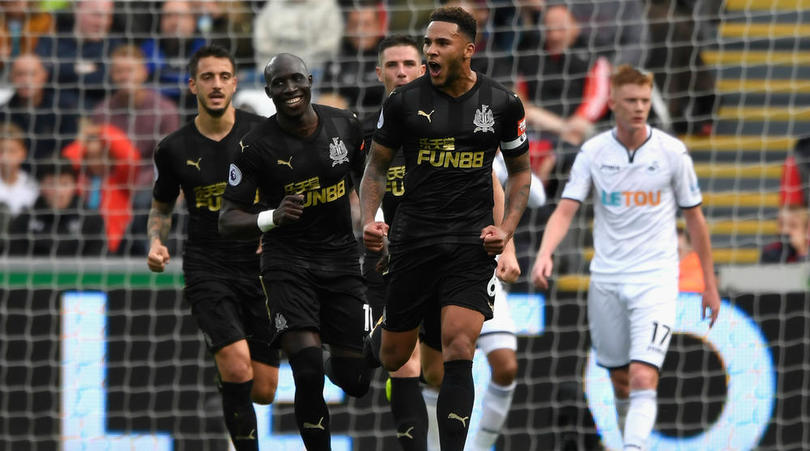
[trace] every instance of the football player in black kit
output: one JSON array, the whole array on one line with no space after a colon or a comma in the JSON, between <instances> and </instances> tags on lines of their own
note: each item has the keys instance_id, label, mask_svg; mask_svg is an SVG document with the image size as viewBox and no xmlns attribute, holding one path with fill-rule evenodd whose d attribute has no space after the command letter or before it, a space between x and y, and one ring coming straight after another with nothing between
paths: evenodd
<instances>
[{"instance_id":1,"label":"football player in black kit","mask_svg":"<svg viewBox=\"0 0 810 451\"><path fill-rule=\"evenodd\" d=\"M356 187L362 173L364 161L362 129L358 120L349 112L311 103L311 77L302 59L290 54L278 54L265 66L266 93L274 102L277 113L252 130L241 142L242 152L231 167L219 223L220 232L228 236L255 237L262 234L262 274L267 294L267 306L276 337L289 359L296 387L294 406L297 425L307 450L330 450L329 412L323 398L324 374L351 396L363 396L368 390L371 375L362 354L363 338L371 328L371 313L365 301L365 291L360 268L359 250L353 233L349 192ZM257 188L264 203L275 208L256 213L249 208ZM322 342L330 345L331 358L323 362Z\"/></svg>"},{"instance_id":2,"label":"football player in black kit","mask_svg":"<svg viewBox=\"0 0 810 451\"><path fill-rule=\"evenodd\" d=\"M396 371L390 374L390 390L388 391L391 411L395 421L398 440L404 451L419 451L426 450L426 436L428 424L428 415L422 395L419 378L421 371L419 347L416 347L409 361ZM395 88L406 84L424 74L425 68L421 61L420 49L414 38L402 35L393 35L383 39L378 45L378 64L376 68L377 78L384 84L386 97ZM363 272L368 289L367 298L372 310L375 321L382 316L385 299L385 283L380 273L386 271L387 261L387 253L384 258L381 253L367 250L363 264ZM381 208L386 223L390 223L395 214L396 208L404 192L405 162L401 152L396 152L387 174L386 189ZM369 148L379 115L379 111L363 119L363 129L367 148Z\"/></svg>"},{"instance_id":3,"label":"football player in black kit","mask_svg":"<svg viewBox=\"0 0 810 451\"><path fill-rule=\"evenodd\" d=\"M390 276L379 357L387 371L397 370L409 359L417 341L420 323L424 318L424 341L440 343L445 370L437 405L441 450L463 450L474 399L472 360L483 321L492 317L493 293L487 291L496 263L493 256L501 252L512 236L527 203L531 183L523 106L513 93L487 77L470 69L476 30L475 19L460 8L443 7L431 13L422 48L427 61L428 74L391 93L382 109L360 192L365 244L371 250L381 250L389 225L373 220L385 192L386 174L396 149L401 147L406 161L405 193L390 229ZM493 225L492 162L499 146L504 156L509 174L504 219L499 226Z\"/></svg>"},{"instance_id":4,"label":"football player in black kit","mask_svg":"<svg viewBox=\"0 0 810 451\"><path fill-rule=\"evenodd\" d=\"M171 225L171 217L177 197L182 188L190 218L184 256L185 298L215 360L220 379L225 422L236 450L257 450L256 418L252 402L269 405L274 399L278 378L279 350L270 346L272 339L259 273L258 239L254 238L241 240L223 238L218 231L218 215L227 180L229 165L239 154L239 139L264 118L234 108L231 101L237 85L233 57L223 48L211 45L201 48L192 57L188 66L190 75L189 88L198 100L198 113L193 120L161 141L154 154L156 176L148 222L150 245L147 263L151 271L162 272L171 258L165 245Z\"/></svg>"}]
</instances>

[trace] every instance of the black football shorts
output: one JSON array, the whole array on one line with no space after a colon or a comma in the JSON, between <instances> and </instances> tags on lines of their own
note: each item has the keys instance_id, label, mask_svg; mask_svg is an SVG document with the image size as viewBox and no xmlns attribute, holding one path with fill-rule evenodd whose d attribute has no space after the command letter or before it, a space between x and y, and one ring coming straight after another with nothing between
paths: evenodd
<instances>
[{"instance_id":1,"label":"black football shorts","mask_svg":"<svg viewBox=\"0 0 810 451\"><path fill-rule=\"evenodd\" d=\"M367 288L366 297L372 311L372 317L375 325L383 313L383 309L385 305L385 296L388 274L382 274L376 270L376 266L381 257L380 253L366 251L363 263L363 274L365 283Z\"/></svg>"},{"instance_id":2,"label":"black football shorts","mask_svg":"<svg viewBox=\"0 0 810 451\"><path fill-rule=\"evenodd\" d=\"M208 273L186 274L185 298L191 306L191 312L204 336L210 352L215 353L224 347L242 339L247 340L252 360L276 367L279 367L279 349L272 345L272 336L265 301L265 297L258 276L254 278L238 277L227 279Z\"/></svg>"},{"instance_id":3,"label":"black football shorts","mask_svg":"<svg viewBox=\"0 0 810 451\"><path fill-rule=\"evenodd\" d=\"M486 320L493 317L494 291L489 288L496 265L495 259L487 254L482 245L470 244L440 244L395 253L391 255L390 278L386 293L386 313L383 326L386 330L401 332L415 329L422 323L424 331L420 334L427 344L441 343L440 312L443 306L456 305L480 312Z\"/></svg>"},{"instance_id":4,"label":"black football shorts","mask_svg":"<svg viewBox=\"0 0 810 451\"><path fill-rule=\"evenodd\" d=\"M361 274L334 273L293 266L287 268L273 268L265 270L262 278L267 295L267 308L276 341L286 330L312 330L320 332L322 342L358 351L362 350L363 338L372 328L371 310L365 299L365 288Z\"/></svg>"}]
</instances>

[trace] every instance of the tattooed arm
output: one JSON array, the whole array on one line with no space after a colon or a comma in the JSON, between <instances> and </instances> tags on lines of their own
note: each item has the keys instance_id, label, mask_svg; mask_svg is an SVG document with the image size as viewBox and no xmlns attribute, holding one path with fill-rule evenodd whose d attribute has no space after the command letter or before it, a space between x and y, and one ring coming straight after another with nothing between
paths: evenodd
<instances>
[{"instance_id":1,"label":"tattooed arm","mask_svg":"<svg viewBox=\"0 0 810 451\"><path fill-rule=\"evenodd\" d=\"M527 205L531 182L531 176L528 152L515 157L504 157L508 173L505 206L503 212L503 220L497 225L488 226L483 229L480 237L483 241L484 247L489 255L500 254L511 239Z\"/></svg>"},{"instance_id":2,"label":"tattooed arm","mask_svg":"<svg viewBox=\"0 0 810 451\"><path fill-rule=\"evenodd\" d=\"M506 164L508 175L506 187L506 195L504 216L501 226L511 237L517 227L527 205L530 190L531 180L531 175L529 157L528 152L516 157L505 157L504 160Z\"/></svg>"},{"instance_id":3,"label":"tattooed arm","mask_svg":"<svg viewBox=\"0 0 810 451\"><path fill-rule=\"evenodd\" d=\"M395 150L373 142L360 187L360 204L362 217L363 235L364 243L368 249L377 252L382 251L384 244L384 239L388 231L388 225L383 222L375 222L375 216L384 196L386 187L386 175L394 155Z\"/></svg>"},{"instance_id":4,"label":"tattooed arm","mask_svg":"<svg viewBox=\"0 0 810 451\"><path fill-rule=\"evenodd\" d=\"M174 207L174 203L167 203L158 201L153 199L151 208L149 213L147 225L150 247L147 259L147 264L150 270L154 272L163 272L170 259L168 250L164 243L167 241L172 221L172 214Z\"/></svg>"}]
</instances>

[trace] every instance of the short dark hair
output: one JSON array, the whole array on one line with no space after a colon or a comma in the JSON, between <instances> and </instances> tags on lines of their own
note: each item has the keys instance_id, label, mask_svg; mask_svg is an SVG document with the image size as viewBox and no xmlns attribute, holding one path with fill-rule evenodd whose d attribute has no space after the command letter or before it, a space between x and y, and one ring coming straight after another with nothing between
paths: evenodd
<instances>
[{"instance_id":1,"label":"short dark hair","mask_svg":"<svg viewBox=\"0 0 810 451\"><path fill-rule=\"evenodd\" d=\"M272 74L272 70L271 65L274 64L274 61L291 60L295 62L300 64L303 68L305 75L312 76L305 62L299 56L289 53L279 53L271 58L269 62L265 66L263 73L267 87L269 87L271 82Z\"/></svg>"},{"instance_id":2,"label":"short dark hair","mask_svg":"<svg viewBox=\"0 0 810 451\"><path fill-rule=\"evenodd\" d=\"M41 182L47 176L53 176L57 177L64 174L69 175L76 179L77 175L74 165L68 160L61 158L50 159L43 163L36 164L34 169L35 169L36 178Z\"/></svg>"},{"instance_id":3,"label":"short dark hair","mask_svg":"<svg viewBox=\"0 0 810 451\"><path fill-rule=\"evenodd\" d=\"M227 58L230 62L232 67L235 71L236 66L234 58L228 50L221 46L216 44L210 44L202 47L193 54L187 66L190 77L195 78L196 77L199 61L203 58L209 57L222 58Z\"/></svg>"},{"instance_id":4,"label":"short dark hair","mask_svg":"<svg viewBox=\"0 0 810 451\"><path fill-rule=\"evenodd\" d=\"M421 50L417 41L414 37L402 34L396 34L385 37L378 45L378 62L381 62L381 58L384 51L390 47L401 46L410 46L416 49L418 53L422 51Z\"/></svg>"},{"instance_id":5,"label":"short dark hair","mask_svg":"<svg viewBox=\"0 0 810 451\"><path fill-rule=\"evenodd\" d=\"M471 42L475 42L477 24L475 18L469 13L460 7L445 6L437 9L432 12L427 22L437 21L453 23L457 25L460 31L468 36Z\"/></svg>"}]
</instances>

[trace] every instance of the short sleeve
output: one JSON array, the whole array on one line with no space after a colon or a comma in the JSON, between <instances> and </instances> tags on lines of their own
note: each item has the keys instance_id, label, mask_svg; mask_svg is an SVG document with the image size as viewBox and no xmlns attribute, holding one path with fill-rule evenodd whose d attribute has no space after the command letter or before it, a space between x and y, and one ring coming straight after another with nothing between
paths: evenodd
<instances>
[{"instance_id":1,"label":"short sleeve","mask_svg":"<svg viewBox=\"0 0 810 451\"><path fill-rule=\"evenodd\" d=\"M677 203L680 208L692 208L702 203L702 196L692 159L685 149L676 157L672 184L674 193Z\"/></svg>"},{"instance_id":2,"label":"short sleeve","mask_svg":"<svg viewBox=\"0 0 810 451\"><path fill-rule=\"evenodd\" d=\"M403 123L401 119L403 115L402 110L402 98L404 97L395 90L386 99L377 121L376 128L373 136L373 140L384 146L394 149L400 148L403 140L401 133L402 127L397 125Z\"/></svg>"},{"instance_id":3,"label":"short sleeve","mask_svg":"<svg viewBox=\"0 0 810 451\"><path fill-rule=\"evenodd\" d=\"M525 113L521 100L514 94L509 94L506 109L504 116L504 122L500 145L501 150L505 157L513 157L521 155L528 151L529 144L526 133Z\"/></svg>"},{"instance_id":4,"label":"short sleeve","mask_svg":"<svg viewBox=\"0 0 810 451\"><path fill-rule=\"evenodd\" d=\"M241 153L235 161L229 165L228 174L227 186L223 197L228 200L240 205L247 206L253 205L256 197L257 185L257 166L254 161L256 153L252 147Z\"/></svg>"},{"instance_id":5,"label":"short sleeve","mask_svg":"<svg viewBox=\"0 0 810 451\"><path fill-rule=\"evenodd\" d=\"M173 173L170 161L170 153L168 148L162 148L160 143L156 148L153 156L154 172L154 177L153 198L159 202L170 203L175 201L179 195L180 183Z\"/></svg>"},{"instance_id":6,"label":"short sleeve","mask_svg":"<svg viewBox=\"0 0 810 451\"><path fill-rule=\"evenodd\" d=\"M576 157L569 175L569 179L564 189L561 197L575 200L581 202L585 200L590 192L591 184L590 160L586 152L580 151Z\"/></svg>"}]
</instances>

